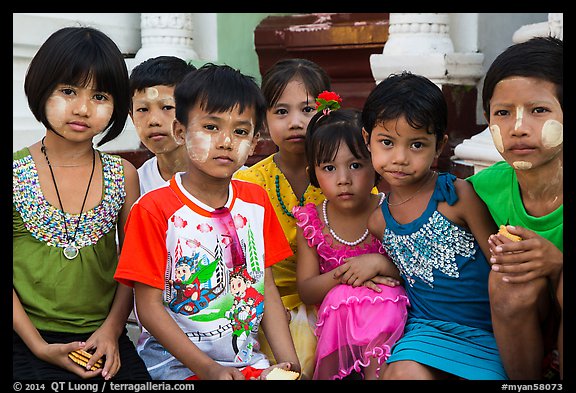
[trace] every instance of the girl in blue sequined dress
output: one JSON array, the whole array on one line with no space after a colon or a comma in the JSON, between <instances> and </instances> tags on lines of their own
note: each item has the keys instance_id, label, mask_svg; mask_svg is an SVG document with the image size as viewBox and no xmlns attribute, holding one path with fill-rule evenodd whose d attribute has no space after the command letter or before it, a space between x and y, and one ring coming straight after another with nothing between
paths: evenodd
<instances>
[{"instance_id":1,"label":"girl in blue sequined dress","mask_svg":"<svg viewBox=\"0 0 576 393\"><path fill-rule=\"evenodd\" d=\"M486 207L467 182L448 173L437 173L431 169L447 142L447 106L441 91L434 83L424 77L406 72L388 77L376 86L367 99L363 108L364 138L371 151L373 166L389 185L390 191L380 209L375 210L369 220L369 230L381 239L388 254L400 271L411 306L408 310L408 318L403 335L394 346L381 379L507 379L492 331L488 292L489 250L487 239L497 229Z\"/></svg>"}]
</instances>

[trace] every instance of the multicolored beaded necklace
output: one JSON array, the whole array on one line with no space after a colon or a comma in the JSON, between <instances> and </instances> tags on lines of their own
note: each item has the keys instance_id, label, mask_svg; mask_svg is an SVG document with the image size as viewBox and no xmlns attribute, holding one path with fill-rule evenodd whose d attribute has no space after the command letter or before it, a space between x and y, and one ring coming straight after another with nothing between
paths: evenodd
<instances>
[{"instance_id":1,"label":"multicolored beaded necklace","mask_svg":"<svg viewBox=\"0 0 576 393\"><path fill-rule=\"evenodd\" d=\"M66 218L61 199L52 167L48 157L47 150L44 143L45 137L43 137L41 141L41 151L44 156L50 171L52 179L55 189L60 206L60 211L62 216L67 244L63 251L64 256L69 260L73 260L79 253L79 249L76 243L76 236L82 217L85 204L93 177L95 168L95 158L96 152L92 148L92 168L90 177L80 212L80 214L72 237L68 232Z\"/></svg>"},{"instance_id":2,"label":"multicolored beaded necklace","mask_svg":"<svg viewBox=\"0 0 576 393\"><path fill-rule=\"evenodd\" d=\"M283 200L280 193L279 175L275 175L275 184L276 194L281 207L283 212L288 216L294 218L294 215L287 209ZM299 206L303 206L305 202L305 192L304 192L301 197L298 204Z\"/></svg>"}]
</instances>

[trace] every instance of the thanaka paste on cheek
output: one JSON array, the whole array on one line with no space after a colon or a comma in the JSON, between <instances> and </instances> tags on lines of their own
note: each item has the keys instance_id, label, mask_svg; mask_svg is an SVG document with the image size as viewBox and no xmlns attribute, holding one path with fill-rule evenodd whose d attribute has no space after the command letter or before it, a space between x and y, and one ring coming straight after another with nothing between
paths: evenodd
<instances>
[{"instance_id":1,"label":"thanaka paste on cheek","mask_svg":"<svg viewBox=\"0 0 576 393\"><path fill-rule=\"evenodd\" d=\"M54 128L62 128L65 124L65 115L67 107L67 102L63 97L51 96L47 101L46 111L48 120Z\"/></svg>"},{"instance_id":2,"label":"thanaka paste on cheek","mask_svg":"<svg viewBox=\"0 0 576 393\"><path fill-rule=\"evenodd\" d=\"M99 119L106 119L106 124L108 123L112 116L113 110L113 104L111 103L108 103L104 104L100 104L96 106L95 116Z\"/></svg>"},{"instance_id":3,"label":"thanaka paste on cheek","mask_svg":"<svg viewBox=\"0 0 576 393\"><path fill-rule=\"evenodd\" d=\"M246 140L243 140L239 142L238 149L238 160L242 162L246 161L250 153L251 146L252 146L251 142Z\"/></svg>"},{"instance_id":4,"label":"thanaka paste on cheek","mask_svg":"<svg viewBox=\"0 0 576 393\"><path fill-rule=\"evenodd\" d=\"M557 146L563 143L563 124L556 120L550 119L543 124L541 136L542 140L542 143L545 148L552 148Z\"/></svg>"},{"instance_id":5,"label":"thanaka paste on cheek","mask_svg":"<svg viewBox=\"0 0 576 393\"><path fill-rule=\"evenodd\" d=\"M504 150L503 145L501 134L499 126L494 124L489 127L494 144L497 150L502 154Z\"/></svg>"},{"instance_id":6,"label":"thanaka paste on cheek","mask_svg":"<svg viewBox=\"0 0 576 393\"><path fill-rule=\"evenodd\" d=\"M186 142L187 151L189 156L191 160L200 162L204 163L208 158L212 140L211 136L203 132L189 132L190 135Z\"/></svg>"}]
</instances>

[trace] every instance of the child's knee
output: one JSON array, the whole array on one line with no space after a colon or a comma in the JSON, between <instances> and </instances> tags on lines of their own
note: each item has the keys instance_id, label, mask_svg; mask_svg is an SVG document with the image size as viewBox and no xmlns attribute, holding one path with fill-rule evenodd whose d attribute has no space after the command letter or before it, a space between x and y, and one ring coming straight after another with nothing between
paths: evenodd
<instances>
[{"instance_id":1,"label":"child's knee","mask_svg":"<svg viewBox=\"0 0 576 393\"><path fill-rule=\"evenodd\" d=\"M539 300L547 290L547 283L545 279L538 279L527 283L519 284L512 284L501 281L502 274L490 274L489 288L490 302L493 315L499 317L517 318L538 308Z\"/></svg>"}]
</instances>

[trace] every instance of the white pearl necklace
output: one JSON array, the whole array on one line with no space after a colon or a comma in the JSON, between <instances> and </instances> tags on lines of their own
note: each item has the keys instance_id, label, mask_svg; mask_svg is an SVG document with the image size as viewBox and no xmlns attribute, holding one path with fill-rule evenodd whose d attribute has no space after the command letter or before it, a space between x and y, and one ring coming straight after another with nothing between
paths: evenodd
<instances>
[{"instance_id":1,"label":"white pearl necklace","mask_svg":"<svg viewBox=\"0 0 576 393\"><path fill-rule=\"evenodd\" d=\"M366 229L363 235L358 239L352 242L347 241L339 237L330 226L327 214L327 206L329 200L325 199L322 206L323 216L325 223L329 230L329 232L334 239L341 243L352 247L357 245L364 241L368 237L369 233L369 229ZM380 205L384 198L384 193L381 196Z\"/></svg>"}]
</instances>

